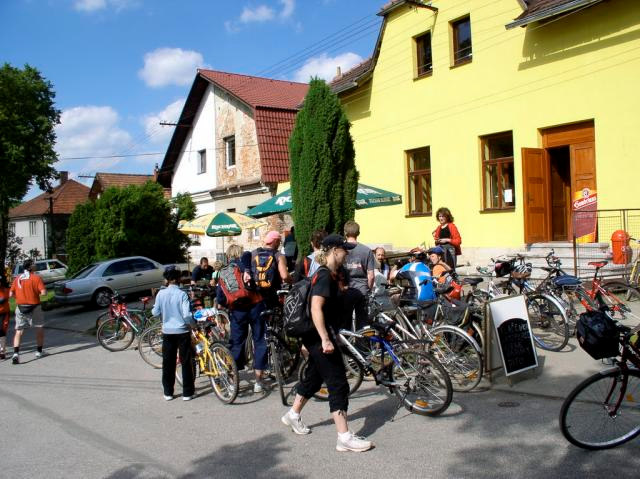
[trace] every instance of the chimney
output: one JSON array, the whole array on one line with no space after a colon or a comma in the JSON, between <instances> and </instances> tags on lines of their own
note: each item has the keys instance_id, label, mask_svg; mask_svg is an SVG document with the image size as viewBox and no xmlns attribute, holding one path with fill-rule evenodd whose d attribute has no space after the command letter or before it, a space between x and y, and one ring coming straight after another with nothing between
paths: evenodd
<instances>
[{"instance_id":1,"label":"chimney","mask_svg":"<svg viewBox=\"0 0 640 479\"><path fill-rule=\"evenodd\" d=\"M60 171L59 173L60 187L68 181L68 171Z\"/></svg>"},{"instance_id":2,"label":"chimney","mask_svg":"<svg viewBox=\"0 0 640 479\"><path fill-rule=\"evenodd\" d=\"M339 66L337 66L336 77L336 78L340 78L342 75L341 71L341 67Z\"/></svg>"},{"instance_id":3,"label":"chimney","mask_svg":"<svg viewBox=\"0 0 640 479\"><path fill-rule=\"evenodd\" d=\"M157 162L154 167L153 174L154 182L157 182L158 179L159 169Z\"/></svg>"}]
</instances>

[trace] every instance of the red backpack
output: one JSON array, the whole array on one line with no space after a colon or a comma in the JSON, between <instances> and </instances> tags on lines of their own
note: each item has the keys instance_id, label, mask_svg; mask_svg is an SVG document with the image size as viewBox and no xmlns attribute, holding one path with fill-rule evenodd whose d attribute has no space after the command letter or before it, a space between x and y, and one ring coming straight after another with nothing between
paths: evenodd
<instances>
[{"instance_id":1,"label":"red backpack","mask_svg":"<svg viewBox=\"0 0 640 479\"><path fill-rule=\"evenodd\" d=\"M220 270L219 279L219 284L227 300L227 308L232 309L239 307L254 305L262 300L261 296L258 292L247 289L243 279L243 274L239 267L235 264L230 264Z\"/></svg>"}]
</instances>

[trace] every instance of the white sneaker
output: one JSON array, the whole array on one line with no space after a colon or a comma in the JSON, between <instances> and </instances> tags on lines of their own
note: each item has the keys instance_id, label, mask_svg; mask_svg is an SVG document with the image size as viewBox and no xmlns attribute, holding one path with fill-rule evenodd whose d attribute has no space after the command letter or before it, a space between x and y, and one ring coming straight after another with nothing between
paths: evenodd
<instances>
[{"instance_id":1,"label":"white sneaker","mask_svg":"<svg viewBox=\"0 0 640 479\"><path fill-rule=\"evenodd\" d=\"M256 381L254 384L253 388L253 392L257 394L260 393L264 392L264 388L261 382L262 381Z\"/></svg>"},{"instance_id":2,"label":"white sneaker","mask_svg":"<svg viewBox=\"0 0 640 479\"><path fill-rule=\"evenodd\" d=\"M165 395L163 396L165 401L170 401L174 399L174 396L170 395Z\"/></svg>"},{"instance_id":3,"label":"white sneaker","mask_svg":"<svg viewBox=\"0 0 640 479\"><path fill-rule=\"evenodd\" d=\"M195 396L193 395L189 396L183 396L183 401L189 401L193 400Z\"/></svg>"},{"instance_id":4,"label":"white sneaker","mask_svg":"<svg viewBox=\"0 0 640 479\"><path fill-rule=\"evenodd\" d=\"M373 443L369 441L355 435L351 432L349 432L347 438L341 440L340 433L338 436L336 450L340 452L345 452L349 451L354 452L363 452L368 450L373 447Z\"/></svg>"},{"instance_id":5,"label":"white sneaker","mask_svg":"<svg viewBox=\"0 0 640 479\"><path fill-rule=\"evenodd\" d=\"M281 422L287 426L291 427L292 431L296 434L301 435L306 435L312 432L302 421L300 415L295 420L288 412L283 416L281 418Z\"/></svg>"},{"instance_id":6,"label":"white sneaker","mask_svg":"<svg viewBox=\"0 0 640 479\"><path fill-rule=\"evenodd\" d=\"M38 350L35 354L35 358L38 359L42 358L45 354L44 351L38 352Z\"/></svg>"}]
</instances>

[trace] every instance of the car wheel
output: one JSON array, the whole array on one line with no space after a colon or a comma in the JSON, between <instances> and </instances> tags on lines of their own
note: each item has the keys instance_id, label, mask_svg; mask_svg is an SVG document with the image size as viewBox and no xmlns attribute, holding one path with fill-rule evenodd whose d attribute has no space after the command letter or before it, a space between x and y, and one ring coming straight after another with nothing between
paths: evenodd
<instances>
[{"instance_id":1,"label":"car wheel","mask_svg":"<svg viewBox=\"0 0 640 479\"><path fill-rule=\"evenodd\" d=\"M93 303L99 308L104 308L108 307L111 302L111 298L112 292L107 288L101 288L94 293L93 299Z\"/></svg>"}]
</instances>

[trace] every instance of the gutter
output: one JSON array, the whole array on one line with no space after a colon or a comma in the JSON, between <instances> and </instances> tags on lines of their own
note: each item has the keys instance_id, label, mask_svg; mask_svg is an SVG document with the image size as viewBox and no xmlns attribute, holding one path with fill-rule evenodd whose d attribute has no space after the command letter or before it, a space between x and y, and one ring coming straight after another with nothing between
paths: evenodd
<instances>
[{"instance_id":1,"label":"gutter","mask_svg":"<svg viewBox=\"0 0 640 479\"><path fill-rule=\"evenodd\" d=\"M508 30L519 26L525 28L528 24L543 20L554 16L566 13L571 13L572 10L585 8L594 5L603 1L604 0L574 0L562 5L544 10L531 15L528 15L518 20L514 21L504 26Z\"/></svg>"}]
</instances>

